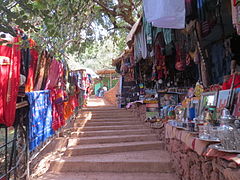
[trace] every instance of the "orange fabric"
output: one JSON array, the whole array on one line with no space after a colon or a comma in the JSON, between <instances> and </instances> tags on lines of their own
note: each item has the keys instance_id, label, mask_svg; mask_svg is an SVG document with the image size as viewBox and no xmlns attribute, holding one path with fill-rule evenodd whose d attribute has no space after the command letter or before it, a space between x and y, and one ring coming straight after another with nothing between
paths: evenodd
<instances>
[{"instance_id":1,"label":"orange fabric","mask_svg":"<svg viewBox=\"0 0 240 180\"><path fill-rule=\"evenodd\" d=\"M68 120L73 113L73 109L71 103L71 101L69 100L66 102L64 102L64 119L65 121Z\"/></svg>"},{"instance_id":2,"label":"orange fabric","mask_svg":"<svg viewBox=\"0 0 240 180\"><path fill-rule=\"evenodd\" d=\"M36 69L38 61L38 55L39 55L37 50L33 48L36 47L36 44L34 40L30 39L29 40L30 46L31 62L29 66L27 81L25 87L25 92L29 92L33 91L34 87L34 79L36 71Z\"/></svg>"}]
</instances>

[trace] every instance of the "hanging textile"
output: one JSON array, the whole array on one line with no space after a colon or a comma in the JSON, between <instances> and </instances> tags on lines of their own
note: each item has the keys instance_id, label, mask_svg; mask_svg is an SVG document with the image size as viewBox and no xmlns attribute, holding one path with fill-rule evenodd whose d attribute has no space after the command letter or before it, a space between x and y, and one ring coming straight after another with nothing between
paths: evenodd
<instances>
[{"instance_id":1,"label":"hanging textile","mask_svg":"<svg viewBox=\"0 0 240 180\"><path fill-rule=\"evenodd\" d=\"M55 133L54 132L52 128L52 105L50 99L50 94L49 90L43 90L45 91L40 91L30 92L26 93L28 97L30 109L29 112L29 130L28 128L29 134L29 138L28 136L29 142L29 150L32 151L37 147L44 142L51 136Z\"/></svg>"},{"instance_id":2,"label":"hanging textile","mask_svg":"<svg viewBox=\"0 0 240 180\"><path fill-rule=\"evenodd\" d=\"M56 89L51 90L51 94L52 108L52 114L53 118L52 127L54 130L58 130L60 128L64 125L65 125L64 114L64 103L63 105L64 99L64 92L63 90L59 88L54 88Z\"/></svg>"},{"instance_id":3,"label":"hanging textile","mask_svg":"<svg viewBox=\"0 0 240 180\"><path fill-rule=\"evenodd\" d=\"M29 39L30 49L30 57L31 59L28 71L27 81L25 85L25 92L30 92L34 90L34 79L35 75L38 62L38 55L39 55L37 50L35 49L36 45L35 41L31 39Z\"/></svg>"},{"instance_id":4,"label":"hanging textile","mask_svg":"<svg viewBox=\"0 0 240 180\"><path fill-rule=\"evenodd\" d=\"M15 118L16 100L19 86L20 76L20 65L21 57L20 46L16 43L19 43L19 37L14 37L9 34L4 33L0 32L1 37L0 41L8 41L7 43L0 45L0 78L1 76L0 85L0 124L3 124L9 127L13 125Z\"/></svg>"},{"instance_id":5,"label":"hanging textile","mask_svg":"<svg viewBox=\"0 0 240 180\"><path fill-rule=\"evenodd\" d=\"M144 31L146 37L146 41L148 45L151 45L153 41L152 36L153 38L152 31L152 24L148 22L147 21L144 15L143 17L143 21L142 19L143 23Z\"/></svg>"},{"instance_id":6,"label":"hanging textile","mask_svg":"<svg viewBox=\"0 0 240 180\"><path fill-rule=\"evenodd\" d=\"M57 85L57 83L60 77L63 76L64 71L62 63L61 63L55 59L53 59L50 66L48 75L48 79L47 80L45 89L52 89L56 87Z\"/></svg>"},{"instance_id":7,"label":"hanging textile","mask_svg":"<svg viewBox=\"0 0 240 180\"><path fill-rule=\"evenodd\" d=\"M36 91L41 90L42 85L43 81L46 68L47 60L48 62L49 54L48 55L47 51L43 51L41 54L39 62L36 69L35 80L34 90Z\"/></svg>"},{"instance_id":8,"label":"hanging textile","mask_svg":"<svg viewBox=\"0 0 240 180\"><path fill-rule=\"evenodd\" d=\"M194 0L185 0L186 14L186 22L187 24L192 20L196 19L197 15L197 2Z\"/></svg>"},{"instance_id":9,"label":"hanging textile","mask_svg":"<svg viewBox=\"0 0 240 180\"><path fill-rule=\"evenodd\" d=\"M49 54L46 58L46 62L45 66L44 71L42 82L41 89L45 89L49 74L50 71L52 71L52 69L50 69L50 67L52 60L52 58Z\"/></svg>"},{"instance_id":10,"label":"hanging textile","mask_svg":"<svg viewBox=\"0 0 240 180\"><path fill-rule=\"evenodd\" d=\"M237 31L237 34L240 35L240 4L236 4L236 5L235 7L234 0L231 0L232 12L232 20L233 24L235 27Z\"/></svg>"},{"instance_id":11,"label":"hanging textile","mask_svg":"<svg viewBox=\"0 0 240 180\"><path fill-rule=\"evenodd\" d=\"M21 66L20 73L26 77L28 77L28 71L31 61L31 55L30 48L22 48L21 51L21 64L22 64ZM23 35L22 38L23 45L21 46L25 47L29 47L30 46L28 38L26 35Z\"/></svg>"},{"instance_id":12,"label":"hanging textile","mask_svg":"<svg viewBox=\"0 0 240 180\"><path fill-rule=\"evenodd\" d=\"M172 41L173 40L172 35L172 30L168 28L163 28L163 33L164 37L165 45L169 45Z\"/></svg>"},{"instance_id":13,"label":"hanging textile","mask_svg":"<svg viewBox=\"0 0 240 180\"><path fill-rule=\"evenodd\" d=\"M185 0L173 0L169 1L163 0L143 0L144 13L146 18L148 22L152 22L153 26L163 28L182 29L185 27Z\"/></svg>"},{"instance_id":14,"label":"hanging textile","mask_svg":"<svg viewBox=\"0 0 240 180\"><path fill-rule=\"evenodd\" d=\"M166 68L165 56L163 54L163 49L164 41L163 34L161 33L159 33L156 39L154 46L155 61L156 63L155 67L156 67L157 78L158 80L161 79L165 79L167 77L168 73L167 66Z\"/></svg>"},{"instance_id":15,"label":"hanging textile","mask_svg":"<svg viewBox=\"0 0 240 180\"><path fill-rule=\"evenodd\" d=\"M140 31L135 35L134 40L134 57L136 62L140 61L142 58L145 59L146 59L148 55L147 46L146 36L144 32L144 26L141 26Z\"/></svg>"},{"instance_id":16,"label":"hanging textile","mask_svg":"<svg viewBox=\"0 0 240 180\"><path fill-rule=\"evenodd\" d=\"M73 109L74 110L71 103L71 99L67 100L69 101L64 102L64 119L65 121L69 119L73 113Z\"/></svg>"}]
</instances>

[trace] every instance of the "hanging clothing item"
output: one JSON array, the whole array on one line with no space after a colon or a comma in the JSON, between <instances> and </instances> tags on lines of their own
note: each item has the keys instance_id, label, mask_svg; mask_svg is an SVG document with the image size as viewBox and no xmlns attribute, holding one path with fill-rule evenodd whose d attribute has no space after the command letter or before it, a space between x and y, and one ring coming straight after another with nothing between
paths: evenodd
<instances>
[{"instance_id":1,"label":"hanging clothing item","mask_svg":"<svg viewBox=\"0 0 240 180\"><path fill-rule=\"evenodd\" d=\"M61 63L55 59L53 59L50 66L48 74L48 78L47 80L45 89L52 89L56 87L57 85L57 83L60 77L63 76L64 71L62 63Z\"/></svg>"},{"instance_id":2,"label":"hanging clothing item","mask_svg":"<svg viewBox=\"0 0 240 180\"><path fill-rule=\"evenodd\" d=\"M46 90L42 91L38 91L25 93L27 94L30 107L29 114L29 137L28 135L29 143L29 150L32 151L37 147L44 142L51 136L55 133L54 132L52 128L52 105L50 99L50 92L49 90Z\"/></svg>"},{"instance_id":3,"label":"hanging clothing item","mask_svg":"<svg viewBox=\"0 0 240 180\"><path fill-rule=\"evenodd\" d=\"M64 103L63 105L64 99L64 91L61 89L57 88L52 90L51 91L52 110L52 117L53 115L52 128L55 130L57 130L64 125L65 125L64 114Z\"/></svg>"},{"instance_id":4,"label":"hanging clothing item","mask_svg":"<svg viewBox=\"0 0 240 180\"><path fill-rule=\"evenodd\" d=\"M152 24L148 22L147 21L144 15L143 17L143 21L142 19L143 23L144 31L146 37L146 41L148 45L152 45L153 41L152 36L153 38L152 31Z\"/></svg>"},{"instance_id":5,"label":"hanging clothing item","mask_svg":"<svg viewBox=\"0 0 240 180\"><path fill-rule=\"evenodd\" d=\"M25 85L25 92L30 92L34 90L34 79L35 75L38 62L39 58L38 60L38 55L39 55L37 50L35 49L36 45L35 41L31 39L29 39L30 49L30 56L31 60L29 66L28 72L27 81Z\"/></svg>"},{"instance_id":6,"label":"hanging clothing item","mask_svg":"<svg viewBox=\"0 0 240 180\"><path fill-rule=\"evenodd\" d=\"M167 66L166 68L165 56L163 54L163 46L164 42L163 35L162 33L159 33L155 41L154 48L155 59L156 65L156 69L157 77L158 81L160 79L165 79L167 77L168 73Z\"/></svg>"},{"instance_id":7,"label":"hanging clothing item","mask_svg":"<svg viewBox=\"0 0 240 180\"><path fill-rule=\"evenodd\" d=\"M240 35L240 4L236 4L236 5L235 7L234 0L231 0L232 14L232 20L233 24L235 27L237 31L237 34Z\"/></svg>"},{"instance_id":8,"label":"hanging clothing item","mask_svg":"<svg viewBox=\"0 0 240 180\"><path fill-rule=\"evenodd\" d=\"M4 33L0 32L1 37L0 41L8 41L0 46L0 101L0 124L3 124L7 126L12 126L15 120L16 103L19 85L20 79L20 69L21 57L20 46L18 45L20 37L14 37L9 34Z\"/></svg>"},{"instance_id":9,"label":"hanging clothing item","mask_svg":"<svg viewBox=\"0 0 240 180\"><path fill-rule=\"evenodd\" d=\"M41 54L38 65L37 65L35 77L35 83L34 90L37 91L41 89L43 81L46 68L47 60L48 62L49 54L48 55L47 51L43 51Z\"/></svg>"},{"instance_id":10,"label":"hanging clothing item","mask_svg":"<svg viewBox=\"0 0 240 180\"><path fill-rule=\"evenodd\" d=\"M70 98L67 102L64 102L64 120L66 121L70 118L73 113L74 108L73 110Z\"/></svg>"},{"instance_id":11,"label":"hanging clothing item","mask_svg":"<svg viewBox=\"0 0 240 180\"><path fill-rule=\"evenodd\" d=\"M186 23L188 24L189 21L196 19L197 15L197 2L194 0L185 0L186 14Z\"/></svg>"},{"instance_id":12,"label":"hanging clothing item","mask_svg":"<svg viewBox=\"0 0 240 180\"><path fill-rule=\"evenodd\" d=\"M30 48L22 48L21 51L21 65L22 63L20 73L26 77L28 77L28 71L31 61L31 57ZM26 35L23 35L22 40L23 40L22 43L23 41L23 46L28 47L30 46L28 38Z\"/></svg>"},{"instance_id":13,"label":"hanging clothing item","mask_svg":"<svg viewBox=\"0 0 240 180\"><path fill-rule=\"evenodd\" d=\"M178 29L183 29L185 26L185 0L173 0L169 1L163 0L143 0L144 13L146 18L148 22L152 22L155 27L167 28Z\"/></svg>"},{"instance_id":14,"label":"hanging clothing item","mask_svg":"<svg viewBox=\"0 0 240 180\"><path fill-rule=\"evenodd\" d=\"M135 35L134 40L134 57L136 62L140 61L142 58L145 59L147 58L148 54L147 47L146 36L144 32L144 26L142 26L139 32Z\"/></svg>"},{"instance_id":15,"label":"hanging clothing item","mask_svg":"<svg viewBox=\"0 0 240 180\"><path fill-rule=\"evenodd\" d=\"M45 89L49 74L50 71L53 71L50 69L51 61L52 63L52 58L49 54L46 58L45 70L44 71L42 82L41 89Z\"/></svg>"},{"instance_id":16,"label":"hanging clothing item","mask_svg":"<svg viewBox=\"0 0 240 180\"><path fill-rule=\"evenodd\" d=\"M163 33L164 37L165 45L169 45L172 41L173 40L172 37L172 30L167 28L163 28Z\"/></svg>"}]
</instances>

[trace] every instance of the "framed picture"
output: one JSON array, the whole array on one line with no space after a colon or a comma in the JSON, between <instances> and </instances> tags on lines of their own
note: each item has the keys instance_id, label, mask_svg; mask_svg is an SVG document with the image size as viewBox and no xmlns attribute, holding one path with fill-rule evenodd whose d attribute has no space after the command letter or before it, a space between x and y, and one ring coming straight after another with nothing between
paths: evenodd
<instances>
[{"instance_id":1,"label":"framed picture","mask_svg":"<svg viewBox=\"0 0 240 180\"><path fill-rule=\"evenodd\" d=\"M160 117L159 116L159 110L158 103L146 103L146 118Z\"/></svg>"},{"instance_id":2,"label":"framed picture","mask_svg":"<svg viewBox=\"0 0 240 180\"><path fill-rule=\"evenodd\" d=\"M218 92L205 92L207 93L202 93L200 104L199 110L197 111L199 111L198 114L200 114L204 111L206 107L211 106L217 106Z\"/></svg>"},{"instance_id":3,"label":"framed picture","mask_svg":"<svg viewBox=\"0 0 240 180\"><path fill-rule=\"evenodd\" d=\"M224 109L227 105L229 98L230 98L231 90L221 90L223 91L219 91L218 95L217 106L217 111L219 117L223 108Z\"/></svg>"},{"instance_id":4,"label":"framed picture","mask_svg":"<svg viewBox=\"0 0 240 180\"><path fill-rule=\"evenodd\" d=\"M173 105L177 105L179 101L178 93L173 93L159 92L158 95L159 103L159 107L169 106Z\"/></svg>"}]
</instances>

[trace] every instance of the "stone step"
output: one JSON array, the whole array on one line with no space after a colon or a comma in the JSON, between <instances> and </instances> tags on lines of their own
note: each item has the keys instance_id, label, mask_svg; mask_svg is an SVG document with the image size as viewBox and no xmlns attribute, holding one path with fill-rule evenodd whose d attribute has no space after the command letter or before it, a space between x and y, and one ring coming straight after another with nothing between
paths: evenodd
<instances>
[{"instance_id":1,"label":"stone step","mask_svg":"<svg viewBox=\"0 0 240 180\"><path fill-rule=\"evenodd\" d=\"M115 153L120 152L137 151L152 150L161 149L161 151L164 147L164 146L163 142L157 141L145 141L141 142L126 142L116 143L98 144L94 144L78 145L73 147L69 147L66 151L65 154L67 156L71 156L90 155L96 154Z\"/></svg>"},{"instance_id":2,"label":"stone step","mask_svg":"<svg viewBox=\"0 0 240 180\"><path fill-rule=\"evenodd\" d=\"M100 110L96 111L93 110L89 111L83 111L80 113L84 115L85 114L101 114L99 115L104 114L106 115L111 114L123 114L121 113L129 114L133 114L132 111L122 110L106 110L98 111Z\"/></svg>"},{"instance_id":3,"label":"stone step","mask_svg":"<svg viewBox=\"0 0 240 180\"><path fill-rule=\"evenodd\" d=\"M139 151L116 153L107 154L95 155L78 156L72 157L64 157L56 159L51 163L50 171L55 172L124 172L122 173L131 172L136 172L140 173L144 172L153 173L169 173L173 172L170 161L169 155L165 151L155 150L149 151Z\"/></svg>"},{"instance_id":4,"label":"stone step","mask_svg":"<svg viewBox=\"0 0 240 180\"><path fill-rule=\"evenodd\" d=\"M110 119L121 118L119 119L128 118L137 118L133 116L135 115L130 114L132 115L126 115L128 114L124 115L118 115L115 114L111 115L95 115L91 116L91 119Z\"/></svg>"},{"instance_id":5,"label":"stone step","mask_svg":"<svg viewBox=\"0 0 240 180\"><path fill-rule=\"evenodd\" d=\"M131 135L146 134L150 134L151 132L151 130L149 129L134 129L132 130L110 130L94 131L89 131L73 132L71 133L71 137L89 137L104 136L108 136L125 135Z\"/></svg>"},{"instance_id":6,"label":"stone step","mask_svg":"<svg viewBox=\"0 0 240 180\"><path fill-rule=\"evenodd\" d=\"M153 141L157 140L157 139L156 135L152 134L147 134L149 135L133 135L109 136L104 136L92 137L88 137L72 138L68 140L68 146L72 146L86 144L93 144L100 143L98 144L105 143L114 143L127 142L144 141Z\"/></svg>"},{"instance_id":7,"label":"stone step","mask_svg":"<svg viewBox=\"0 0 240 180\"><path fill-rule=\"evenodd\" d=\"M79 128L75 128L69 129L73 132L84 131L94 131L109 130L128 130L143 129L150 129L143 125L116 125L114 126L84 126Z\"/></svg>"},{"instance_id":8,"label":"stone step","mask_svg":"<svg viewBox=\"0 0 240 180\"><path fill-rule=\"evenodd\" d=\"M113 173L93 172L91 173L84 172L80 173L49 173L45 175L42 177L35 179L38 180L60 180L58 179L67 180L178 180L178 179L175 174L171 173Z\"/></svg>"},{"instance_id":9,"label":"stone step","mask_svg":"<svg viewBox=\"0 0 240 180\"><path fill-rule=\"evenodd\" d=\"M105 121L107 122L99 121L101 122L93 121L88 121L86 122L82 122L76 123L75 122L74 127L82 127L83 125L86 126L107 126L122 125L139 125L139 122L135 121L118 121L120 122L116 121L118 122L114 121Z\"/></svg>"},{"instance_id":10,"label":"stone step","mask_svg":"<svg viewBox=\"0 0 240 180\"><path fill-rule=\"evenodd\" d=\"M108 117L110 118L96 118L98 119L94 118L88 119L89 118L84 119L86 118L78 118L74 121L77 122L81 122L85 121L84 122L86 121L93 122L93 121L98 122L102 122L111 121L115 122L119 121L117 122L124 121L137 121L137 118L134 117L130 118L116 118L110 117L112 118Z\"/></svg>"},{"instance_id":11,"label":"stone step","mask_svg":"<svg viewBox=\"0 0 240 180\"><path fill-rule=\"evenodd\" d=\"M114 107L87 107L89 108L84 108L80 111L84 111L82 112L87 111L122 111L126 109L122 109Z\"/></svg>"}]
</instances>

